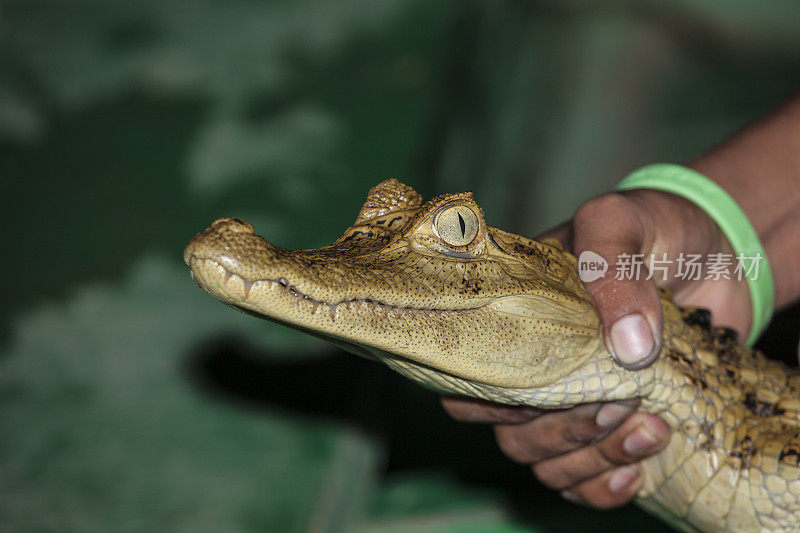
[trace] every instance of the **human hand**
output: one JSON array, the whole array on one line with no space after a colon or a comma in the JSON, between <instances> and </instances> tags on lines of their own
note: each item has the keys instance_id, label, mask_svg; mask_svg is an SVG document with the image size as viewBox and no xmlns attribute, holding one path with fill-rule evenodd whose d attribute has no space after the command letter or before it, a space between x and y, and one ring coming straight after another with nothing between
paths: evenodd
<instances>
[{"instance_id":1,"label":"human hand","mask_svg":"<svg viewBox=\"0 0 800 533\"><path fill-rule=\"evenodd\" d=\"M530 465L535 476L549 488L560 491L564 497L577 503L584 503L600 509L612 508L625 504L633 498L643 482L638 461L659 451L669 441L669 428L659 417L636 411L639 402L635 399L622 402L585 404L568 409L551 411L522 407L507 407L478 400L448 396L442 398L442 404L450 416L462 422L493 423L498 444L503 453L515 462Z\"/></svg>"},{"instance_id":2,"label":"human hand","mask_svg":"<svg viewBox=\"0 0 800 533\"><path fill-rule=\"evenodd\" d=\"M744 338L750 326L749 290L743 280L686 280L675 274L678 254L732 253L729 244L713 222L695 205L679 197L658 191L635 190L604 195L582 204L572 220L542 236L557 238L577 256L588 250L601 255L610 264L606 276L585 285L594 299L603 327L606 345L618 363L629 369L640 369L652 363L661 349L661 306L654 280L646 279L646 269L638 279L615 279L618 259L622 254L652 254L660 260L665 253L669 267L666 278L658 280L660 285L670 289L679 303L709 308L717 323L736 329ZM659 417L636 411L637 401L582 405L569 409L553 411L501 406L470 399L446 397L441 401L447 412L457 420L494 424L498 446L511 459L531 466L536 478L549 487L561 491L566 498L600 508L611 508L629 502L643 483L639 461L663 448L669 440L669 427Z\"/></svg>"}]
</instances>

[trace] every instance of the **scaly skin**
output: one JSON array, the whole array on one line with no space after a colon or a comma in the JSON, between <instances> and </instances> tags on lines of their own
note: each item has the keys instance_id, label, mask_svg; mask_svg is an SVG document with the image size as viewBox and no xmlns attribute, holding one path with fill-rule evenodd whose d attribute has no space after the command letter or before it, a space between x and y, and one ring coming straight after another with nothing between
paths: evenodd
<instances>
[{"instance_id":1,"label":"scaly skin","mask_svg":"<svg viewBox=\"0 0 800 533\"><path fill-rule=\"evenodd\" d=\"M666 293L661 294L664 320L663 349L654 365L634 372L615 365L604 345L597 311L577 275L576 260L555 241L538 242L487 226L470 193L441 195L425 204L414 190L392 179L373 187L354 224L334 244L319 249L294 251L277 248L256 235L251 225L239 219L219 219L189 242L183 257L201 288L235 308L321 336L355 353L382 362L411 379L442 392L460 394L511 405L563 408L583 403L642 397L641 408L664 418L674 431L667 448L642 463L645 480L636 502L681 529L711 531L790 531L800 529L800 375L739 345L730 331L711 327L707 311L677 308Z\"/></svg>"}]
</instances>

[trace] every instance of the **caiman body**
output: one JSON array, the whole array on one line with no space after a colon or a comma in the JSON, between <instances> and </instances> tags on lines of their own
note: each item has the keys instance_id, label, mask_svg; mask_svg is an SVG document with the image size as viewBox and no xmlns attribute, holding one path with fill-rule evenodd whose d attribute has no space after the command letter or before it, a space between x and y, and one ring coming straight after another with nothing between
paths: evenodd
<instances>
[{"instance_id":1,"label":"caiman body","mask_svg":"<svg viewBox=\"0 0 800 533\"><path fill-rule=\"evenodd\" d=\"M504 404L563 409L580 403L642 398L641 409L662 416L673 429L668 447L642 463L645 480L636 502L681 529L711 531L800 530L800 375L738 344L731 331L712 327L706 311L678 309L663 293L663 349L653 366L640 370L625 370L614 362L605 347L597 311L577 275L576 260L555 241L538 242L487 226L470 193L442 195L424 204L416 191L392 179L373 187L354 224L334 244L319 249L294 251L277 248L255 234L251 225L239 219L220 219L192 239L183 255L199 285L221 301L244 311L321 336L359 355L378 360L408 377L438 391L470 396Z\"/></svg>"}]
</instances>

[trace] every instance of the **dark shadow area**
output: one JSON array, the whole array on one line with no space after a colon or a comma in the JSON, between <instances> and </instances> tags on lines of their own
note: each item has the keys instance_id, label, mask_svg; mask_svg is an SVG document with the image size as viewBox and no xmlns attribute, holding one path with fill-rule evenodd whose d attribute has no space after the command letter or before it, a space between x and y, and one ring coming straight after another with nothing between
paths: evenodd
<instances>
[{"instance_id":1,"label":"dark shadow area","mask_svg":"<svg viewBox=\"0 0 800 533\"><path fill-rule=\"evenodd\" d=\"M388 471L437 467L443 463L452 463L460 478L477 481L490 475L486 463L501 462L502 458L494 445L491 432L488 427L459 424L451 420L441 409L436 395L392 373L383 366L332 348L330 354L317 359L269 358L257 348L233 337L223 337L205 343L189 357L187 367L190 378L206 393L251 409L269 408L290 412L291 416L323 418L342 424L357 427L376 436L391 449ZM483 459L479 464L473 460L476 455Z\"/></svg>"},{"instance_id":2,"label":"dark shadow area","mask_svg":"<svg viewBox=\"0 0 800 533\"><path fill-rule=\"evenodd\" d=\"M186 359L186 370L190 380L205 394L249 409L282 410L292 417L320 418L367 432L384 444L387 458L386 475L407 471L435 470L466 485L499 494L519 520L548 531L564 531L564 523L570 523L569 530L618 531L621 526L640 527L644 522L655 531L670 531L667 527L632 506L616 511L602 512L580 510L536 482L527 467L514 464L502 455L495 444L491 429L487 426L462 424L450 419L440 407L437 395L420 387L376 363L333 349L330 355L316 359L271 358L260 349L233 337L221 337L201 343Z\"/></svg>"},{"instance_id":3,"label":"dark shadow area","mask_svg":"<svg viewBox=\"0 0 800 533\"><path fill-rule=\"evenodd\" d=\"M800 301L783 310L775 315L768 328L755 346L771 358L777 359L793 367L798 366L798 344L800 340Z\"/></svg>"}]
</instances>

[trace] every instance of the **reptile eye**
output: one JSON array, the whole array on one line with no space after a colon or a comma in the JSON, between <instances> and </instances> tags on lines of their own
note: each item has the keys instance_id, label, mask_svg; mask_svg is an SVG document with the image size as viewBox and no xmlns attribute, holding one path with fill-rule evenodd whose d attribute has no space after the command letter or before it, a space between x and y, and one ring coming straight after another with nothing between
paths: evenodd
<instances>
[{"instance_id":1,"label":"reptile eye","mask_svg":"<svg viewBox=\"0 0 800 533\"><path fill-rule=\"evenodd\" d=\"M445 209L436 216L434 223L434 227L437 235L448 244L455 246L464 246L472 242L478 234L479 226L479 221L477 215L469 207L462 205L456 205Z\"/></svg>"}]
</instances>

